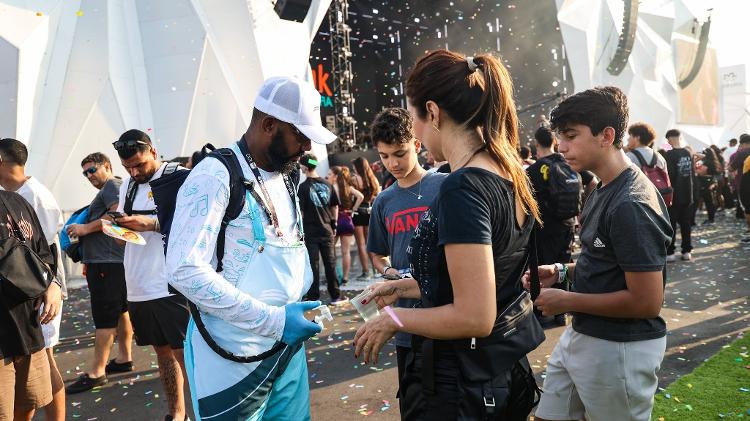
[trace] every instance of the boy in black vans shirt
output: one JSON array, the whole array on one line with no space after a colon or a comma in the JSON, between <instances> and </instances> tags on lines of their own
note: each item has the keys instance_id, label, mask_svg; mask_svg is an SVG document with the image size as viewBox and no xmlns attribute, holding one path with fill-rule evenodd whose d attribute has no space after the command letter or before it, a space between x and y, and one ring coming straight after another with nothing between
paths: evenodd
<instances>
[{"instance_id":1,"label":"boy in black vans shirt","mask_svg":"<svg viewBox=\"0 0 750 421\"><path fill-rule=\"evenodd\" d=\"M573 312L573 322L562 335L549 360L542 398L535 413L536 420L579 420L585 418L590 421L621 419L648 421L650 417L658 381L657 374L666 348L666 324L659 316L664 296L666 253L672 234L667 208L657 189L645 175L629 161L621 149L628 116L627 97L616 87L599 87L570 96L551 112L552 128L559 133L559 149L574 170L591 170L602 181L586 202L581 217L581 255L575 263L539 266L539 276L544 288L535 303L546 315ZM548 288L559 282L569 286L570 291Z\"/></svg>"}]
</instances>

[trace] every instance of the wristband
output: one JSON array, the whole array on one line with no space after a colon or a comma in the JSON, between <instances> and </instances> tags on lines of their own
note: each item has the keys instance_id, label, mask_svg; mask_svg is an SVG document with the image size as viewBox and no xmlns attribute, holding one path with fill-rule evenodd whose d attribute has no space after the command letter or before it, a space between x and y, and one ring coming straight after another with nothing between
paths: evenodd
<instances>
[{"instance_id":1,"label":"wristband","mask_svg":"<svg viewBox=\"0 0 750 421\"><path fill-rule=\"evenodd\" d=\"M382 272L383 275L385 275L388 270L394 267L387 265L385 266L384 267L384 268Z\"/></svg>"},{"instance_id":2,"label":"wristband","mask_svg":"<svg viewBox=\"0 0 750 421\"><path fill-rule=\"evenodd\" d=\"M392 319L399 327L403 328L404 326L403 324L398 317L393 309L389 306L384 306L383 309Z\"/></svg>"},{"instance_id":3,"label":"wristband","mask_svg":"<svg viewBox=\"0 0 750 421\"><path fill-rule=\"evenodd\" d=\"M564 278L565 274L565 267L563 264L559 263L554 263L555 268L558 272L558 279L557 283L563 283Z\"/></svg>"}]
</instances>

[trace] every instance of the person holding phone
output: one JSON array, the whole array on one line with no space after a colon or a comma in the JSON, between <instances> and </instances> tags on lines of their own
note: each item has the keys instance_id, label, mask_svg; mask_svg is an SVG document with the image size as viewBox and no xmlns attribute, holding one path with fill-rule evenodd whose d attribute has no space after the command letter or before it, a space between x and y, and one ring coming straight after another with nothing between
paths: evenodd
<instances>
[{"instance_id":1,"label":"person holding phone","mask_svg":"<svg viewBox=\"0 0 750 421\"><path fill-rule=\"evenodd\" d=\"M105 154L97 152L86 156L81 163L83 174L93 186L99 190L89 206L89 216L86 224L72 224L67 227L67 233L71 238L80 237L83 257L81 262L86 265L86 278L90 294L92 315L95 327L94 357L88 370L65 389L68 394L80 393L108 383L106 374L133 371L131 348L133 333L127 306L127 294L123 262L124 254L124 245L103 233L101 220L108 211L116 211L119 201L119 188L122 183L121 179L114 177L110 160ZM116 334L119 352L116 358L109 360L110 349Z\"/></svg>"}]
</instances>

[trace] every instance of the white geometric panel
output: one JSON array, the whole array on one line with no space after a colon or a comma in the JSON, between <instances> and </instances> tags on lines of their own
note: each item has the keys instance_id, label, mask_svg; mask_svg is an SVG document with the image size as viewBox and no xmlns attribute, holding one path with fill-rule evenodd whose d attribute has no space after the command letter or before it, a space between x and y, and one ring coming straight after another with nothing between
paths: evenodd
<instances>
[{"instance_id":1,"label":"white geometric panel","mask_svg":"<svg viewBox=\"0 0 750 421\"><path fill-rule=\"evenodd\" d=\"M116 175L125 175L111 144L125 129L137 128L148 132L164 158L189 155L207 140L221 147L239 138L249 124L255 92L265 78L280 75L297 76L310 81L309 58L310 43L325 15L331 0L314 0L303 23L280 20L268 0L177 0L163 1L141 0L5 0L0 7L0 136L18 138L29 146L30 156L27 171L49 185L64 210L76 209L91 200L94 190L80 174L80 161L87 154L98 151L107 154L113 162Z\"/></svg>"},{"instance_id":2,"label":"white geometric panel","mask_svg":"<svg viewBox=\"0 0 750 421\"><path fill-rule=\"evenodd\" d=\"M678 80L682 72L687 72L684 67L676 70L674 42L676 38L689 40L697 45L697 36L700 32L700 25L695 25L695 19L702 23L707 17L705 1L688 0L640 2L635 42L627 64L619 75L612 75L606 69L617 48L618 38L622 32L624 2L620 0L557 0L558 16L576 92L602 85L613 85L622 89L628 96L631 122L644 121L652 125L658 134L657 145L661 144L663 135L668 129L676 127L681 129L686 140L696 148L723 141L723 128L719 126L693 126L676 123L680 104L680 90ZM710 46L707 57L714 53L715 49L723 46ZM713 26L711 32L730 29Z\"/></svg>"}]
</instances>

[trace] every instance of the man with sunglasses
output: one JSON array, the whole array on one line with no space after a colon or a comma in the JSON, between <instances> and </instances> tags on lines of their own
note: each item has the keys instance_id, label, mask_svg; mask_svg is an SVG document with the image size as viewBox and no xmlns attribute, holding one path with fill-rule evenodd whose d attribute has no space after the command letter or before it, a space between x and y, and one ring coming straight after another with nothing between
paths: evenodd
<instances>
[{"instance_id":1,"label":"man with sunglasses","mask_svg":"<svg viewBox=\"0 0 750 421\"><path fill-rule=\"evenodd\" d=\"M319 306L321 301L299 302L312 283L312 273L304 241L304 232L297 195L298 161L311 147L311 143L328 144L337 137L322 127L320 115L320 96L311 83L294 78L279 77L266 80L256 97L249 129L230 147L238 159L243 178L247 179L244 210L226 226L222 270L216 270L218 232L230 198L230 176L226 167L217 159L210 156L204 159L192 170L179 191L167 249L167 269L170 284L198 306L204 327L221 348L237 356L256 356L273 350L258 362L242 363L227 359L212 350L191 323L185 344L185 353L195 413L200 419L272 419L309 420L309 387L303 342L320 331L321 327L305 318L304 312Z\"/></svg>"},{"instance_id":2,"label":"man with sunglasses","mask_svg":"<svg viewBox=\"0 0 750 421\"><path fill-rule=\"evenodd\" d=\"M126 242L124 260L128 305L137 346L152 346L157 357L159 376L165 392L168 408L165 421L186 419L186 411L184 391L185 368L183 356L184 339L190 314L185 296L171 293L168 287L165 269L164 244L159 228L154 198L149 182L157 179L178 169L176 164L164 163L160 160L149 136L141 130L133 129L125 132L113 143L123 166L130 175L121 185L119 195L121 199L113 219L119 226L140 232L146 241L145 245Z\"/></svg>"},{"instance_id":3,"label":"man with sunglasses","mask_svg":"<svg viewBox=\"0 0 750 421\"><path fill-rule=\"evenodd\" d=\"M89 206L89 216L86 224L72 224L67 227L67 233L72 238L80 238L82 253L82 263L86 265L86 278L90 294L92 315L95 327L94 357L91 368L65 389L68 394L80 393L105 384L107 380L106 374L133 370L131 347L133 333L127 307L125 275L123 266L124 246L102 232L102 218L106 217L107 212L116 210L119 202L119 190L122 180L113 176L111 163L108 157L102 153L96 152L85 157L81 163L83 174L94 187L99 190ZM111 347L116 335L119 351L118 357L108 361Z\"/></svg>"}]
</instances>

